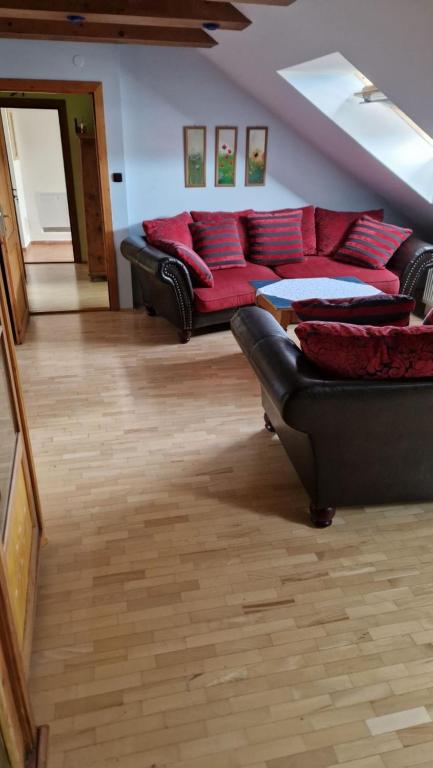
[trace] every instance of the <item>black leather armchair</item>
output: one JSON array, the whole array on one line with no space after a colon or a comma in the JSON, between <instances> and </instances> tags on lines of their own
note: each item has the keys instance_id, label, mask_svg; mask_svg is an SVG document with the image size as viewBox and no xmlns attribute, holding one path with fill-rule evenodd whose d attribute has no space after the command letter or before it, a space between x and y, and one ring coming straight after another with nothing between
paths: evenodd
<instances>
[{"instance_id":1,"label":"black leather armchair","mask_svg":"<svg viewBox=\"0 0 433 768\"><path fill-rule=\"evenodd\" d=\"M144 306L150 315L157 314L167 319L177 328L180 341L185 343L190 339L193 329L208 326L228 323L236 312L235 308L202 314L194 310L194 293L188 272L182 262L150 245L144 236L133 236L124 240L121 245L121 252L131 263L134 300L134 307ZM428 268L433 266L433 245L412 236L398 249L386 267L399 276L401 292L413 296L420 302Z\"/></svg>"},{"instance_id":2,"label":"black leather armchair","mask_svg":"<svg viewBox=\"0 0 433 768\"><path fill-rule=\"evenodd\" d=\"M320 528L330 525L337 506L393 504L433 499L433 380L389 381L342 380L328 378L306 358L269 313L257 307L247 307L239 310L231 322L233 333L260 381L266 428L277 433L311 500L310 510L312 522Z\"/></svg>"}]
</instances>

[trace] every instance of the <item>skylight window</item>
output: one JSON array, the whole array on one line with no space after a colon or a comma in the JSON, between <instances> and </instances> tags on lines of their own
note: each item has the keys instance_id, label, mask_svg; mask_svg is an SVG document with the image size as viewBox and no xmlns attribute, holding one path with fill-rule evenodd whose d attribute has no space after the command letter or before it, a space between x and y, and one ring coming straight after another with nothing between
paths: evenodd
<instances>
[{"instance_id":1,"label":"skylight window","mask_svg":"<svg viewBox=\"0 0 433 768\"><path fill-rule=\"evenodd\" d=\"M344 57L338 52L298 65L280 70L279 74L323 113L403 181L429 202L433 202L433 139Z\"/></svg>"}]
</instances>

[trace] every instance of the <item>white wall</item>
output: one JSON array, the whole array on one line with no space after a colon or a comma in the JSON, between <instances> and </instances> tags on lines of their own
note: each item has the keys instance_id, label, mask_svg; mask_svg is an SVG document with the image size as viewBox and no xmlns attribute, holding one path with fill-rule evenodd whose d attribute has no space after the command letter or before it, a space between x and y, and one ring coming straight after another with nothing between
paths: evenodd
<instances>
[{"instance_id":1,"label":"white wall","mask_svg":"<svg viewBox=\"0 0 433 768\"><path fill-rule=\"evenodd\" d=\"M129 227L139 231L141 219L159 215L168 215L190 208L233 209L250 206L260 209L311 202L324 206L351 209L380 206L384 201L369 188L343 172L318 149L313 147L259 102L263 95L258 87L255 95L249 95L198 52L189 50L120 46L74 44L0 40L0 77L26 77L63 79L103 81L110 174L115 171L124 172L124 184L111 183L114 233L117 250L121 307L131 306L132 301L129 263L119 254L119 246ZM182 126L195 123L208 125L209 131L208 158L208 185L206 189L184 189L183 173ZM214 126L231 124L240 126L238 185L232 189L214 188L213 181ZM267 185L262 188L245 188L243 182L243 157L246 125L269 125L269 156ZM228 33L237 45L244 33ZM389 210L389 218L396 216Z\"/></svg>"},{"instance_id":2,"label":"white wall","mask_svg":"<svg viewBox=\"0 0 433 768\"><path fill-rule=\"evenodd\" d=\"M21 166L21 162L16 153L16 142L11 134L14 131L13 122L11 127L7 114L8 110L4 108L0 109L3 127L10 171L12 186L15 191L15 203L21 243L24 248L28 246L31 240L28 222L27 210L26 206L25 199Z\"/></svg>"},{"instance_id":3,"label":"white wall","mask_svg":"<svg viewBox=\"0 0 433 768\"><path fill-rule=\"evenodd\" d=\"M13 119L22 183L22 192L26 214L23 216L28 233L31 242L40 241L66 241L71 239L70 225L67 201L67 194L59 120L57 110L33 109L10 109ZM49 231L57 226L58 231ZM64 228L69 228L69 231L59 231Z\"/></svg>"}]
</instances>

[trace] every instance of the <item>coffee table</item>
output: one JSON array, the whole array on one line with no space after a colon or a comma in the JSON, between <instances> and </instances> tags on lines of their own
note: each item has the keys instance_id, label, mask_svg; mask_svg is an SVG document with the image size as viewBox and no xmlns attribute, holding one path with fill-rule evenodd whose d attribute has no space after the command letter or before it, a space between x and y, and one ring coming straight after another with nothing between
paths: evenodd
<instances>
[{"instance_id":1,"label":"coffee table","mask_svg":"<svg viewBox=\"0 0 433 768\"><path fill-rule=\"evenodd\" d=\"M252 281L251 283L257 290L255 302L257 306L264 308L272 314L283 328L299 320L292 308L292 302L300 300L317 298L326 299L349 298L371 296L381 293L378 289L371 285L367 284L355 277L348 276L336 278L314 278L284 279L277 282L273 281Z\"/></svg>"}]
</instances>

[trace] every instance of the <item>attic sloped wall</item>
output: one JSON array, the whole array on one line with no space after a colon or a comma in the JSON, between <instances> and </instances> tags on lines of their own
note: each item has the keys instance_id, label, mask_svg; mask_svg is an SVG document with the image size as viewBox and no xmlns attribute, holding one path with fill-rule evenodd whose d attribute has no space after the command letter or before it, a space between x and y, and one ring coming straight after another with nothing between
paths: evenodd
<instances>
[{"instance_id":1,"label":"attic sloped wall","mask_svg":"<svg viewBox=\"0 0 433 768\"><path fill-rule=\"evenodd\" d=\"M432 85L433 51L431 40L433 25L433 3L429 0L315 0L298 0L289 7L280 7L249 5L242 7L254 23L239 37L237 45L233 45L229 35L215 34L220 44L212 50L200 54L214 63L241 87L252 93L259 93L263 103L309 142L318 147L338 166L372 188L400 211L406 222L411 223L429 239L433 238L433 206L406 185L319 111L277 74L278 70L308 61L338 51L366 76L425 131L433 137Z\"/></svg>"},{"instance_id":2,"label":"attic sloped wall","mask_svg":"<svg viewBox=\"0 0 433 768\"><path fill-rule=\"evenodd\" d=\"M118 265L121 307L130 307L132 303L130 272L129 265L119 253L120 242L130 228L139 229L142 218L175 213L190 208L233 209L250 206L259 209L296 205L308 202L330 207L350 209L382 206L385 202L368 187L341 170L318 149L312 146L261 103L262 94L259 89L252 96L237 86L217 67L195 51L174 49L0 40L0 77L103 81L110 174L115 171L124 172L124 184L111 183L111 192ZM204 124L208 126L208 187L200 190L185 190L183 178L182 126L189 124ZM219 125L239 125L238 183L234 189L215 189L213 178L214 126ZM262 188L245 188L243 179L245 126L262 124L270 127L267 185ZM391 221L399 218L388 206L386 215ZM244 33L231 37L236 46ZM76 55L84 61L82 66L74 65Z\"/></svg>"}]
</instances>

